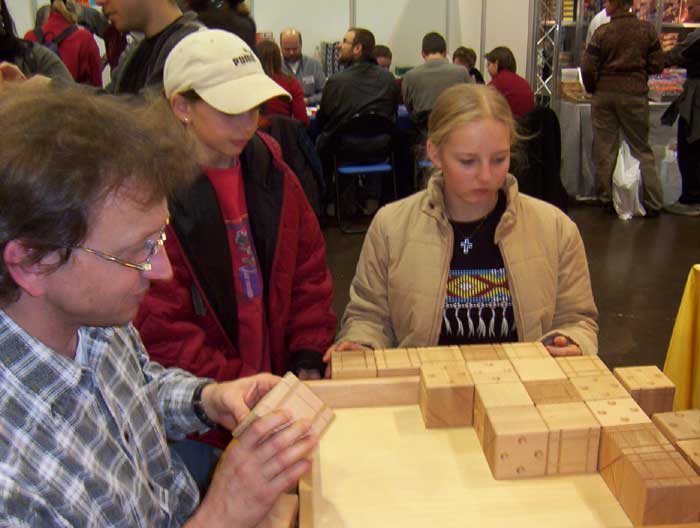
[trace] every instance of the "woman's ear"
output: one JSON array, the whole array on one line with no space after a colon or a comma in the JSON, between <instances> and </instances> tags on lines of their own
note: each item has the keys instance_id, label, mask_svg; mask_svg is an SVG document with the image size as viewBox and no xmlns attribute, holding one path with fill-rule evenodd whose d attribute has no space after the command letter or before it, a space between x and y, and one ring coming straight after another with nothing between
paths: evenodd
<instances>
[{"instance_id":1,"label":"woman's ear","mask_svg":"<svg viewBox=\"0 0 700 528\"><path fill-rule=\"evenodd\" d=\"M442 169L442 163L439 154L439 148L433 144L431 140L428 139L426 145L426 152L427 156L430 160L432 162L433 166L439 169Z\"/></svg>"},{"instance_id":2,"label":"woman's ear","mask_svg":"<svg viewBox=\"0 0 700 528\"><path fill-rule=\"evenodd\" d=\"M192 103L180 94L175 94L171 96L171 97L169 102L172 110L175 115L183 124L187 124L191 121L191 117Z\"/></svg>"}]
</instances>

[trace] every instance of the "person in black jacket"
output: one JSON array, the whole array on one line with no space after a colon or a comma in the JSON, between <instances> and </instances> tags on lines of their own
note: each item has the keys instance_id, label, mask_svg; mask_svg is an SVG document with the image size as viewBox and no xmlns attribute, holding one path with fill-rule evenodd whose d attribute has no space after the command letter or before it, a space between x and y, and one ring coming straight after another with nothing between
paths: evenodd
<instances>
[{"instance_id":1,"label":"person in black jacket","mask_svg":"<svg viewBox=\"0 0 700 528\"><path fill-rule=\"evenodd\" d=\"M399 97L399 90L391 73L379 66L373 56L375 45L374 35L368 30L361 28L349 28L339 46L339 61L347 67L330 77L326 82L316 120L320 132L317 142L317 147L324 165L324 176L329 190L333 170L333 157L335 153L331 139L334 133L354 115L360 113L374 112L395 121ZM380 191L375 187L369 193L374 196L369 199L375 201ZM376 208L373 203L368 205L368 209ZM371 179L372 183L381 180Z\"/></svg>"},{"instance_id":2,"label":"person in black jacket","mask_svg":"<svg viewBox=\"0 0 700 528\"><path fill-rule=\"evenodd\" d=\"M250 12L243 0L227 0L221 8L214 5L211 0L189 0L188 5L189 9L197 13L199 20L207 27L211 29L222 29L238 36L245 41L252 50L256 52L256 25L250 14Z\"/></svg>"}]
</instances>

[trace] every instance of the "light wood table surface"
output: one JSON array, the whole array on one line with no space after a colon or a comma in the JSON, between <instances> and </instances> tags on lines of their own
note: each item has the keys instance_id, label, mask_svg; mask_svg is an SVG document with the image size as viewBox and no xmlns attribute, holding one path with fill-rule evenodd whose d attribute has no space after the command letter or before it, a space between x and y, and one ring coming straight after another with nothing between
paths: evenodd
<instances>
[{"instance_id":1,"label":"light wood table surface","mask_svg":"<svg viewBox=\"0 0 700 528\"><path fill-rule=\"evenodd\" d=\"M502 481L494 481L473 428L425 429L418 404L386 407L337 409L335 421L324 436L317 456L311 488L312 508L307 510L308 499L301 497L300 528L382 527L495 527L516 526L520 528L534 527L583 528L633 526L599 474Z\"/></svg>"}]
</instances>

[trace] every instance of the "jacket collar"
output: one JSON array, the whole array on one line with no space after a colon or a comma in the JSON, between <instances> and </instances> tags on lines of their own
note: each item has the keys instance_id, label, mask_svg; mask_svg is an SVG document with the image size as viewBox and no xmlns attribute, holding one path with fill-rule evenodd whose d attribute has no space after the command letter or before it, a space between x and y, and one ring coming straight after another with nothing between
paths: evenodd
<instances>
[{"instance_id":1,"label":"jacket collar","mask_svg":"<svg viewBox=\"0 0 700 528\"><path fill-rule=\"evenodd\" d=\"M426 214L434 218L443 225L447 225L449 222L445 205L444 194L444 178L440 171L430 178L428 185L421 204L421 211ZM495 235L495 242L497 243L512 230L517 218L517 213L519 202L519 194L517 181L513 175L508 174L505 182L502 188L506 195L507 204L506 209L497 227Z\"/></svg>"}]
</instances>

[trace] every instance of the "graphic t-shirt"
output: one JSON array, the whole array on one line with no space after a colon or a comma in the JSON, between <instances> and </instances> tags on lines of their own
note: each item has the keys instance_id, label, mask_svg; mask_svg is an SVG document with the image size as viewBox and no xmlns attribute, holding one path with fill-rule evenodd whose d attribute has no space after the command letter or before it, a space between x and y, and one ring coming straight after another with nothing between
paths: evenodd
<instances>
[{"instance_id":1,"label":"graphic t-shirt","mask_svg":"<svg viewBox=\"0 0 700 528\"><path fill-rule=\"evenodd\" d=\"M225 224L231 257L231 262L235 285L238 316L238 350L244 362L263 371L270 371L269 347L263 298L263 281L249 223L247 207L240 163L232 167L223 169L205 167L204 171L214 187Z\"/></svg>"},{"instance_id":2,"label":"graphic t-shirt","mask_svg":"<svg viewBox=\"0 0 700 528\"><path fill-rule=\"evenodd\" d=\"M496 228L506 208L506 200L504 192L499 192L498 202L494 210L484 219L466 223L451 222L454 235L453 251L448 278L442 326L439 341L440 345L512 342L518 339L513 309L512 299L503 258L498 247L494 242Z\"/></svg>"}]
</instances>

